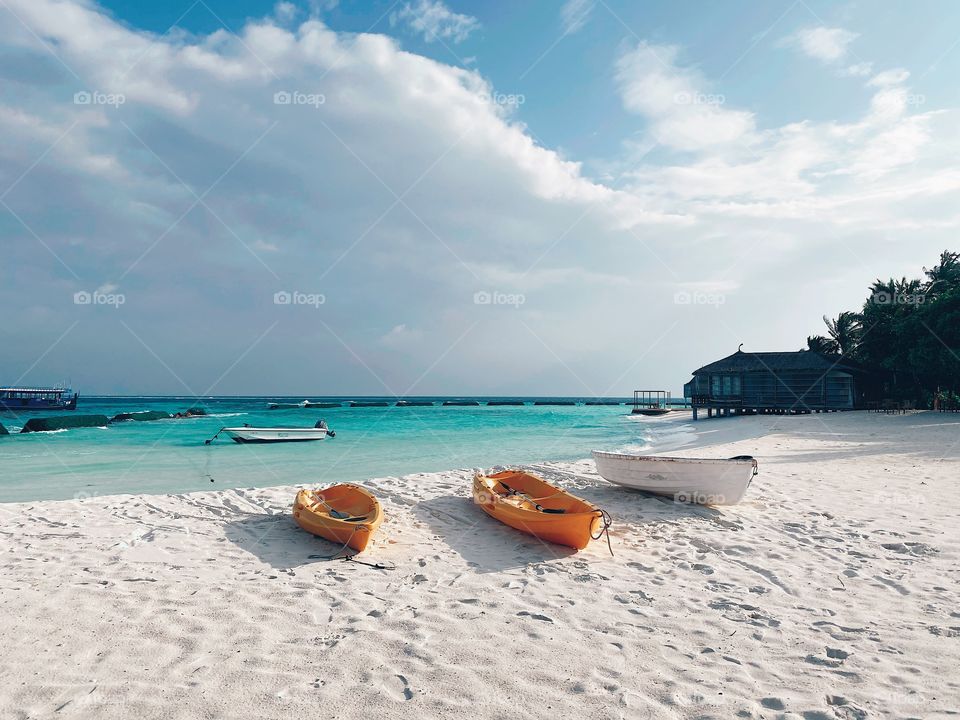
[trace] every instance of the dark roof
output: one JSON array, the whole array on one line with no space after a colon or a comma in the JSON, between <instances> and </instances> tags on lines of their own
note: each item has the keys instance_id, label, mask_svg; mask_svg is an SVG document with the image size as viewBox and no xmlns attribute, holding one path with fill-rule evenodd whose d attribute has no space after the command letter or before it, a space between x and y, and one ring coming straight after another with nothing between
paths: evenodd
<instances>
[{"instance_id":1,"label":"dark roof","mask_svg":"<svg viewBox=\"0 0 960 720\"><path fill-rule=\"evenodd\" d=\"M701 373L775 371L816 371L824 373L831 369L846 371L858 371L862 369L857 363L843 359L838 356L830 356L807 350L791 352L767 352L751 353L739 351L727 357L704 366L693 372L694 376Z\"/></svg>"}]
</instances>

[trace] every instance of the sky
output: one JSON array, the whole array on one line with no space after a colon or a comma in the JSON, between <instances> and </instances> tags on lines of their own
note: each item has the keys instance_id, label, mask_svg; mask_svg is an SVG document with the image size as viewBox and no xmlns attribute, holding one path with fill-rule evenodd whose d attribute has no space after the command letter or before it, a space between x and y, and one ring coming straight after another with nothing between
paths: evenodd
<instances>
[{"instance_id":1,"label":"sky","mask_svg":"<svg viewBox=\"0 0 960 720\"><path fill-rule=\"evenodd\" d=\"M860 307L874 279L918 275L956 242L960 208L960 6L948 0L895 3L793 1L724 2L343 0L268 3L254 1L0 0L0 351L0 383L69 383L84 394L444 395L627 395L636 387L679 391L693 369L734 351L799 350L808 335L824 332L822 316Z\"/></svg>"}]
</instances>

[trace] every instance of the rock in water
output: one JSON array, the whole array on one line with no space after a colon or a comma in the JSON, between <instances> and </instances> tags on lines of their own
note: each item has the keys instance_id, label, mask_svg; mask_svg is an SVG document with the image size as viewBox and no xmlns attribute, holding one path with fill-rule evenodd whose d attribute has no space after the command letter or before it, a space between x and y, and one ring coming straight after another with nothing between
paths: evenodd
<instances>
[{"instance_id":1,"label":"rock in water","mask_svg":"<svg viewBox=\"0 0 960 720\"><path fill-rule=\"evenodd\" d=\"M114 416L109 423L114 423L126 421L147 421L170 418L171 414L161 411L139 411L141 412L120 413Z\"/></svg>"},{"instance_id":2,"label":"rock in water","mask_svg":"<svg viewBox=\"0 0 960 720\"><path fill-rule=\"evenodd\" d=\"M35 418L28 420L22 429L21 433L36 432L85 427L105 427L109 421L105 415L65 415L46 418Z\"/></svg>"}]
</instances>

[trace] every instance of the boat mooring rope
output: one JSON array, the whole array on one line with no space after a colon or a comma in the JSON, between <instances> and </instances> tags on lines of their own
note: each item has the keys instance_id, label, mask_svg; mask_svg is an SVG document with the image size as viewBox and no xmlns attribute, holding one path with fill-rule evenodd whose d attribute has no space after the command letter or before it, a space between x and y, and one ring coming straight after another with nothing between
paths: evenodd
<instances>
[{"instance_id":1,"label":"boat mooring rope","mask_svg":"<svg viewBox=\"0 0 960 720\"><path fill-rule=\"evenodd\" d=\"M332 554L327 556L314 554L308 555L308 559L333 560L339 558L346 562L351 562L371 567L375 569L391 571L396 570L396 566L393 562L388 565L381 563L371 563L355 559L356 555L347 555L340 557L341 553L348 547L353 535L364 525L355 525L352 530L350 535L347 540L337 551ZM322 504L329 508L332 513L341 513L315 493L311 493L312 497L317 500L309 506L309 510L315 508L317 505Z\"/></svg>"},{"instance_id":2,"label":"boat mooring rope","mask_svg":"<svg viewBox=\"0 0 960 720\"><path fill-rule=\"evenodd\" d=\"M602 535L606 534L606 538L611 556L615 556L614 555L610 538L609 529L612 525L612 520L608 512L598 508L598 510L601 514L603 524L597 536L593 536L591 532L591 538L595 540L600 538Z\"/></svg>"},{"instance_id":3,"label":"boat mooring rope","mask_svg":"<svg viewBox=\"0 0 960 720\"><path fill-rule=\"evenodd\" d=\"M330 555L320 555L314 554L308 555L308 559L323 560L330 560L341 559L342 561L369 566L375 569L391 571L396 570L396 566L393 562L388 565L383 563L371 563L360 560L355 560L357 554L340 556L341 553L347 548L355 530L348 539L337 551Z\"/></svg>"},{"instance_id":4,"label":"boat mooring rope","mask_svg":"<svg viewBox=\"0 0 960 720\"><path fill-rule=\"evenodd\" d=\"M375 569L391 571L397 569L394 563L387 565L383 563L371 563L360 560L356 560L356 555L347 555L342 558L342 561L365 565Z\"/></svg>"}]
</instances>

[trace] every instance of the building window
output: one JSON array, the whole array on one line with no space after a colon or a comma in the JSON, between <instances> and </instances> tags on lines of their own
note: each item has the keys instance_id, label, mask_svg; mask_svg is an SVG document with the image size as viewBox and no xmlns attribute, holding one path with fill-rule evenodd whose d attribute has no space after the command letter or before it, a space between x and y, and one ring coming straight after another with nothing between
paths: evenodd
<instances>
[{"instance_id":1,"label":"building window","mask_svg":"<svg viewBox=\"0 0 960 720\"><path fill-rule=\"evenodd\" d=\"M717 397L722 397L739 396L741 393L741 380L739 375L726 374L728 375L713 375L711 378L711 395Z\"/></svg>"}]
</instances>

